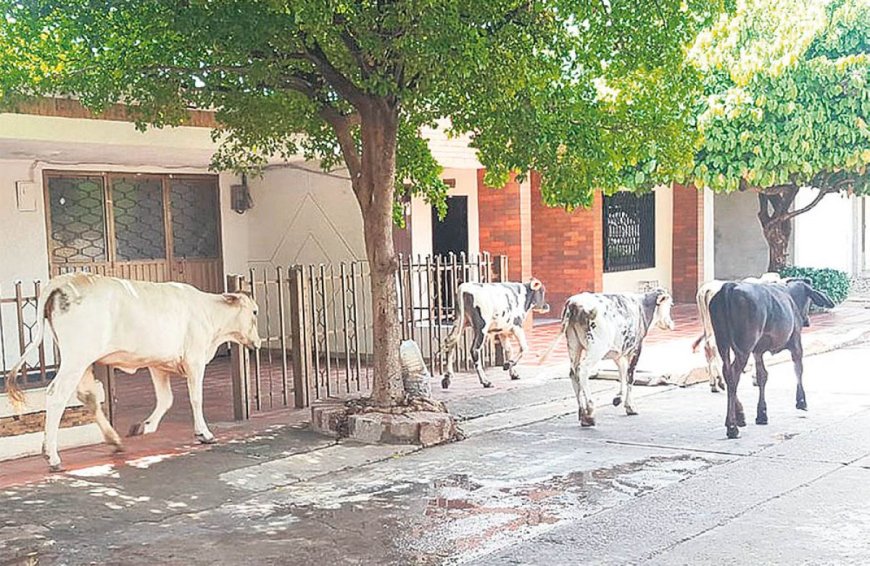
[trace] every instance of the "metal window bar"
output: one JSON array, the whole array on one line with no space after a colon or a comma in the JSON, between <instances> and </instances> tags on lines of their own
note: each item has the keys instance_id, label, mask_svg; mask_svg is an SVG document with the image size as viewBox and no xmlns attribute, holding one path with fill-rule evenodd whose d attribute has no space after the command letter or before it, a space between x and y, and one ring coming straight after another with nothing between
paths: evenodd
<instances>
[{"instance_id":1,"label":"metal window bar","mask_svg":"<svg viewBox=\"0 0 870 566\"><path fill-rule=\"evenodd\" d=\"M639 195L629 192L621 191L604 198L603 215L604 250L604 272L615 272L655 267L655 193Z\"/></svg>"}]
</instances>

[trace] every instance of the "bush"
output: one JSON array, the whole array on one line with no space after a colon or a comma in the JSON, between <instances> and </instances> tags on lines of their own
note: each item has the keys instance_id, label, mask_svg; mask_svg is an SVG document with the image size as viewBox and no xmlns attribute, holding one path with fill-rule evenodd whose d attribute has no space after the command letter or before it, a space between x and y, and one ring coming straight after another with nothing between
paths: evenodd
<instances>
[{"instance_id":1,"label":"bush","mask_svg":"<svg viewBox=\"0 0 870 566\"><path fill-rule=\"evenodd\" d=\"M780 272L781 277L803 277L807 278L811 281L814 288L825 293L836 305L842 302L847 298L850 288L850 278L845 272L828 268L787 267Z\"/></svg>"}]
</instances>

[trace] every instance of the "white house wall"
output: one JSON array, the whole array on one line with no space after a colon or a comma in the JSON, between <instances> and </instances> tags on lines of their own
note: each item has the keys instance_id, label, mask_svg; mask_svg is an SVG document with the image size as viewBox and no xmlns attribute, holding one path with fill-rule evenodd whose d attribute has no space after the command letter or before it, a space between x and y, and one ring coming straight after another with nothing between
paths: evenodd
<instances>
[{"instance_id":1,"label":"white house wall","mask_svg":"<svg viewBox=\"0 0 870 566\"><path fill-rule=\"evenodd\" d=\"M829 268L838 269L851 274L853 270L853 215L854 198L843 195L827 195L814 208L794 218L794 231L793 264L802 267ZM804 188L799 191L795 203L797 209L806 206L818 193L818 189Z\"/></svg>"},{"instance_id":2,"label":"white house wall","mask_svg":"<svg viewBox=\"0 0 870 566\"><path fill-rule=\"evenodd\" d=\"M603 292L637 292L647 282L655 282L660 286L670 288L672 284L673 230L673 188L669 186L663 186L655 189L655 209L656 231L655 254L655 267L651 268L627 271L604 273L602 277Z\"/></svg>"},{"instance_id":3,"label":"white house wall","mask_svg":"<svg viewBox=\"0 0 870 566\"><path fill-rule=\"evenodd\" d=\"M768 262L768 248L757 216L758 210L758 198L755 192L737 192L728 194L718 194L714 196L714 232L715 252L714 256L715 278L727 280L759 275L767 270Z\"/></svg>"}]
</instances>

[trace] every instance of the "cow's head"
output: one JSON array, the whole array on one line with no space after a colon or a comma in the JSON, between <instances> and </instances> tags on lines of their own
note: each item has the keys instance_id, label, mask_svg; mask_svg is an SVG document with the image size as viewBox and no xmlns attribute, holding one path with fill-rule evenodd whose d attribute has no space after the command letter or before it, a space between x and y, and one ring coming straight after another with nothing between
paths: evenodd
<instances>
[{"instance_id":1,"label":"cow's head","mask_svg":"<svg viewBox=\"0 0 870 566\"><path fill-rule=\"evenodd\" d=\"M671 308L673 305L673 298L667 290L658 287L649 293L655 297L655 308L651 324L665 330L675 330L675 324L671 316Z\"/></svg>"},{"instance_id":2,"label":"cow's head","mask_svg":"<svg viewBox=\"0 0 870 566\"><path fill-rule=\"evenodd\" d=\"M529 283L525 284L527 293L526 304L526 311L532 310L538 313L545 314L549 312L550 307L545 298L545 288L541 281L535 278L532 278Z\"/></svg>"},{"instance_id":3,"label":"cow's head","mask_svg":"<svg viewBox=\"0 0 870 566\"><path fill-rule=\"evenodd\" d=\"M808 279L802 278L789 278L786 283L789 293L797 308L803 327L809 327L810 323L809 314L810 304L814 304L819 307L826 308L833 308L835 303L824 293L814 289Z\"/></svg>"},{"instance_id":4,"label":"cow's head","mask_svg":"<svg viewBox=\"0 0 870 566\"><path fill-rule=\"evenodd\" d=\"M242 293L224 293L223 300L236 312L230 323L230 332L236 341L242 345L251 348L260 348L262 341L259 335L257 318L258 312L258 307L254 300L246 294Z\"/></svg>"}]
</instances>

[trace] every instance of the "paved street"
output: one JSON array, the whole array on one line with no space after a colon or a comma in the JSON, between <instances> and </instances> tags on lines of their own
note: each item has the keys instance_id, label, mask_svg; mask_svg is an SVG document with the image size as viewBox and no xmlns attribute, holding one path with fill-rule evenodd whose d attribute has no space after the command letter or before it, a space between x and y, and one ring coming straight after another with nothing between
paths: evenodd
<instances>
[{"instance_id":1,"label":"paved street","mask_svg":"<svg viewBox=\"0 0 870 566\"><path fill-rule=\"evenodd\" d=\"M296 427L276 427L254 439L230 441L211 450L164 458L159 456L78 470L31 485L7 488L0 495L0 564L318 564L532 564L867 563L870 559L870 433L870 386L865 369L870 347L858 346L806 358L807 414L794 409L794 379L789 363L772 367L768 395L770 426L754 426L755 389L747 382L740 386L749 424L737 441L724 439L724 394L712 394L707 387L638 387L637 417L628 417L609 403L617 384L597 380L598 428L580 429L568 379L547 379L537 386L454 403L453 411L465 417L466 441L429 449L339 444Z\"/></svg>"}]
</instances>

